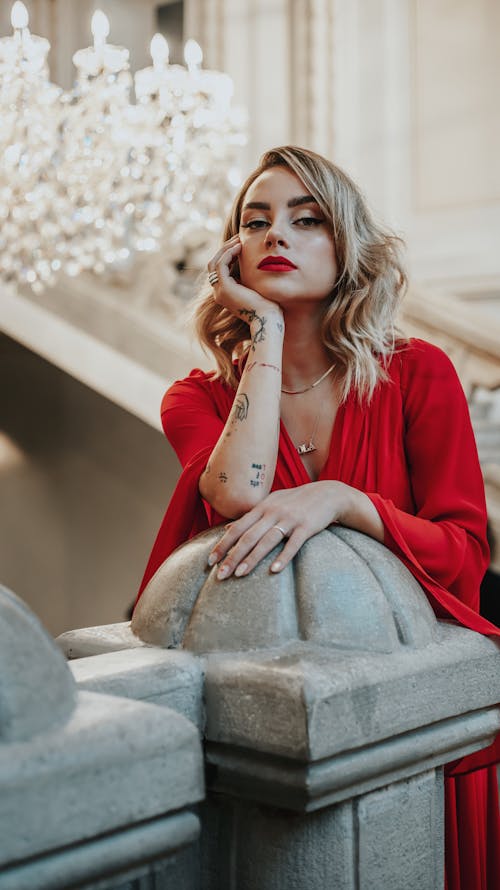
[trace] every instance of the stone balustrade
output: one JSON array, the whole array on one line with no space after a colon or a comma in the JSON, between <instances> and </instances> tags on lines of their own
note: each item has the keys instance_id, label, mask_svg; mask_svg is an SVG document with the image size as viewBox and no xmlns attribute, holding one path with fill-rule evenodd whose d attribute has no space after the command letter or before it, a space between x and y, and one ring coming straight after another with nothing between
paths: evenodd
<instances>
[{"instance_id":1,"label":"stone balustrade","mask_svg":"<svg viewBox=\"0 0 500 890\"><path fill-rule=\"evenodd\" d=\"M195 890L379 890L433 890L443 887L443 764L488 745L500 728L499 647L491 640L448 622L437 622L422 590L401 563L380 544L354 531L333 527L308 540L290 567L277 577L268 574L274 552L248 577L218 582L205 561L221 530L211 530L179 548L153 577L136 609L133 623L71 632L58 639L65 652L84 656L69 663L78 686L161 702L199 716L205 741L207 796L202 808L201 879Z\"/></svg>"},{"instance_id":2,"label":"stone balustrade","mask_svg":"<svg viewBox=\"0 0 500 890\"><path fill-rule=\"evenodd\" d=\"M199 835L199 820L192 808L203 796L202 760L198 733L191 722L169 708L100 693L79 688L59 649L27 607L4 588L0 592L0 890L66 890L71 887L128 890L133 879L144 890L160 885L189 890L196 886L198 865L190 850Z\"/></svg>"}]
</instances>

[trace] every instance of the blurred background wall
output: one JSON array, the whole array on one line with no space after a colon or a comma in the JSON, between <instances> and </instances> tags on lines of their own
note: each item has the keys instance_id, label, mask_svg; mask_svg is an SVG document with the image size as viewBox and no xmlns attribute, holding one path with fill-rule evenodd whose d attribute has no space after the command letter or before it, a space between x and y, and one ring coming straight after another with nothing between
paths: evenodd
<instances>
[{"instance_id":1,"label":"blurred background wall","mask_svg":"<svg viewBox=\"0 0 500 890\"><path fill-rule=\"evenodd\" d=\"M469 395L481 390L494 395L500 384L500 4L495 0L194 0L168 3L142 0L30 0L30 30L51 40L51 79L68 89L73 79L72 53L90 42L90 17L98 5L111 20L111 42L130 48L132 71L149 64L148 44L155 30L164 31L171 48L171 61L181 62L183 40L194 36L204 49L204 66L225 71L234 79L236 100L249 110L249 140L242 152L242 169L246 174L267 147L294 141L330 156L360 183L375 213L406 238L413 285L409 300L409 328L441 343L455 356ZM65 281L46 296L0 294L0 364L2 385L0 399L0 580L28 601L54 633L76 626L123 619L134 594L179 469L177 460L159 430L158 410L162 389L195 364L209 365L193 344L188 328L179 323L181 309L164 294L168 311L158 312L143 297L145 279L155 274L143 267L126 282ZM496 462L499 414L493 399L483 432L483 450L488 468ZM0 1L0 34L9 34L10 2Z\"/></svg>"}]
</instances>

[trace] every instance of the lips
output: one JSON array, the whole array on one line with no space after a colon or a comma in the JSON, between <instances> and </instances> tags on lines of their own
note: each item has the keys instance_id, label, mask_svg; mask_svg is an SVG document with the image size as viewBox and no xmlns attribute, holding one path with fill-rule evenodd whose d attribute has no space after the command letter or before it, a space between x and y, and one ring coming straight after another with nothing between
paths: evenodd
<instances>
[{"instance_id":1,"label":"lips","mask_svg":"<svg viewBox=\"0 0 500 890\"><path fill-rule=\"evenodd\" d=\"M284 257L280 256L268 256L259 263L258 268L264 270L274 272L288 272L297 268L291 261Z\"/></svg>"}]
</instances>

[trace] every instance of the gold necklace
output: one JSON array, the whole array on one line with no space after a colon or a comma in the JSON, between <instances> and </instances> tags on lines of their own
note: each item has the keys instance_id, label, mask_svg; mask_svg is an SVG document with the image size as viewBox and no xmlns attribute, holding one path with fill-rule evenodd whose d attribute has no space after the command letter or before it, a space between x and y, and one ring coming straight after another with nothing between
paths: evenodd
<instances>
[{"instance_id":1,"label":"gold necklace","mask_svg":"<svg viewBox=\"0 0 500 890\"><path fill-rule=\"evenodd\" d=\"M308 454L317 450L317 446L314 443L314 438L318 429L319 424L322 412L323 401L321 401L319 410L315 420L314 428L309 438L308 442L306 441L296 446L295 446L297 451L299 455L303 455Z\"/></svg>"},{"instance_id":2,"label":"gold necklace","mask_svg":"<svg viewBox=\"0 0 500 890\"><path fill-rule=\"evenodd\" d=\"M335 366L333 363L317 380L301 389L295 390L290 390L283 387L281 388L281 392L287 394L300 394L308 391L314 388L320 384L333 370Z\"/></svg>"}]
</instances>

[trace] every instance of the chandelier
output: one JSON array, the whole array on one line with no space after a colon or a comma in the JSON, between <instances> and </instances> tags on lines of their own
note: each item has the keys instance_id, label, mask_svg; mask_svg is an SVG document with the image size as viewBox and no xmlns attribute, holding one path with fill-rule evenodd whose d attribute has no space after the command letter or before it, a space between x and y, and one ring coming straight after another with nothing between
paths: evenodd
<instances>
[{"instance_id":1,"label":"chandelier","mask_svg":"<svg viewBox=\"0 0 500 890\"><path fill-rule=\"evenodd\" d=\"M47 60L50 45L47 40L29 33L27 9L22 2L15 2L11 14L13 36L0 38L0 277L3 282L30 286L36 293L55 283L59 274L75 276L87 270L98 274L130 267L138 253L161 251L168 261L181 267L189 262L190 252L209 250L222 227L223 220L240 179L237 157L246 141L244 112L232 106L233 81L224 73L202 69L202 50L194 40L185 45L185 66L168 64L168 42L158 33L151 40L152 66L135 72L133 101L128 49L107 43L110 27L106 15L98 9L92 17L93 46L75 52L76 79L69 92L50 82Z\"/></svg>"}]
</instances>

